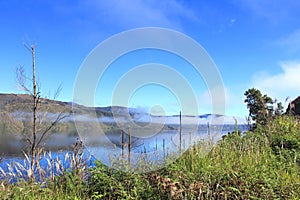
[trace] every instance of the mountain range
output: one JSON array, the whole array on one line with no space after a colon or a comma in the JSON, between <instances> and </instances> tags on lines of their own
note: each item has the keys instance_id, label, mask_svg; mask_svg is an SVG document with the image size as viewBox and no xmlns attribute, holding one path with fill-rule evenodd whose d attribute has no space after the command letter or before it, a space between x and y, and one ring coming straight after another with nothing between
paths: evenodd
<instances>
[{"instance_id":1,"label":"mountain range","mask_svg":"<svg viewBox=\"0 0 300 200\"><path fill-rule=\"evenodd\" d=\"M75 120L88 121L92 121L96 118L102 122L107 123L115 123L115 121L133 121L139 123L159 123L163 122L166 124L171 124L175 125L180 123L179 115L163 116L155 116L148 113L143 110L135 108L130 108L118 106L96 107L88 107L76 104L73 106L72 102L64 102L41 97L38 111L39 110L40 115L47 116L50 120L58 113L62 113L66 114L73 113L67 118L63 120L66 122ZM6 94L0 93L0 122L4 123L8 121L13 121L16 123L19 121L30 120L32 115L32 97L28 94ZM182 124L208 124L206 123L215 124L245 124L245 119L215 114L204 114L197 116L183 115L181 120Z\"/></svg>"}]
</instances>

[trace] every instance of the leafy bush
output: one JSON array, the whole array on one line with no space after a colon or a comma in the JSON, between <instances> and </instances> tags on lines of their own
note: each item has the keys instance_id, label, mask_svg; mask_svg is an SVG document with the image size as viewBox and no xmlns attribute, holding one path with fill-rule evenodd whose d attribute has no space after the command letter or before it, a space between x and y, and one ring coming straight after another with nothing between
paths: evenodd
<instances>
[{"instance_id":1,"label":"leafy bush","mask_svg":"<svg viewBox=\"0 0 300 200\"><path fill-rule=\"evenodd\" d=\"M96 199L131 199L135 198L144 199L150 199L154 194L149 183L144 175L131 172L124 172L116 170L111 169L96 161L96 167L92 168L89 182L91 198Z\"/></svg>"},{"instance_id":2,"label":"leafy bush","mask_svg":"<svg viewBox=\"0 0 300 200\"><path fill-rule=\"evenodd\" d=\"M259 126L256 132L267 137L269 141L270 145L272 149L276 155L280 156L281 159L286 159L287 162L296 162L300 163L300 123L299 119L298 119L293 116L285 115L276 118L268 123L266 126Z\"/></svg>"}]
</instances>

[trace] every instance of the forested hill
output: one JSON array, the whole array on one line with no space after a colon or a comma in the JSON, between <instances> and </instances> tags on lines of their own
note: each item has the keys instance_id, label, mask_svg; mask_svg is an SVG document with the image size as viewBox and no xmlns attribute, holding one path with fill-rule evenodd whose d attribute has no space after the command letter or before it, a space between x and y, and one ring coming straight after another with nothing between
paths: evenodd
<instances>
[{"instance_id":1,"label":"forested hill","mask_svg":"<svg viewBox=\"0 0 300 200\"><path fill-rule=\"evenodd\" d=\"M13 112L19 110L25 111L29 112L32 111L32 99L31 95L27 94L6 94L0 93L0 110L4 111ZM63 102L44 98L41 98L40 101L41 105L45 105L44 106L40 106L41 111L42 111L46 109L50 112L60 112L62 111L71 110L71 104L67 102Z\"/></svg>"},{"instance_id":2,"label":"forested hill","mask_svg":"<svg viewBox=\"0 0 300 200\"><path fill-rule=\"evenodd\" d=\"M95 111L97 113L98 117L103 116L112 116L112 109L116 114L122 115L126 112L128 112L133 115L134 115L140 112L139 110L133 108L129 108L118 106L96 107L88 107L76 104L76 105L72 110L72 102L64 102L45 98L41 98L39 102L38 112L59 113L63 112L64 113L68 113L75 112L83 114L87 114L91 111ZM0 111L3 115L3 112L8 113L14 113L19 111L26 112L32 112L33 100L31 95L27 94L8 94L0 93ZM1 118L1 113L0 116Z\"/></svg>"}]
</instances>

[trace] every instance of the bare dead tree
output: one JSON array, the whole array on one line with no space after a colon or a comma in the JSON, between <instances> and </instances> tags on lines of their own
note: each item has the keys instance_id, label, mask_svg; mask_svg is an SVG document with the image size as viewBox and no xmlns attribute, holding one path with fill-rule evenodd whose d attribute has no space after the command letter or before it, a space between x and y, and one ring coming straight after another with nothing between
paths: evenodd
<instances>
[{"instance_id":1,"label":"bare dead tree","mask_svg":"<svg viewBox=\"0 0 300 200\"><path fill-rule=\"evenodd\" d=\"M70 115L63 112L58 113L54 120L50 120L52 121L49 126L46 127L41 133L38 139L38 132L37 125L42 123L46 116L44 111L44 116L38 119L38 113L42 100L39 89L36 79L36 75L35 52L35 47L33 44L30 48L26 45L24 46L31 52L32 62L32 79L26 77L24 68L22 67L17 68L17 79L18 83L22 90L31 95L33 104L32 111L33 118L32 119L32 132L31 137L26 136L26 140L30 146L29 156L30 154L30 169L28 172L28 177L33 180L35 177L35 167L40 175L41 169L39 163L41 153L42 149L41 143L49 132L57 123ZM61 85L55 92L55 99L57 96L61 89ZM29 79L32 85L32 90L27 84L27 80Z\"/></svg>"},{"instance_id":2,"label":"bare dead tree","mask_svg":"<svg viewBox=\"0 0 300 200\"><path fill-rule=\"evenodd\" d=\"M31 173L34 178L34 166L36 154L36 138L37 134L36 130L37 130L36 126L37 112L37 105L39 100L39 96L37 96L36 76L35 59L35 47L33 46L31 46L32 61L33 77L32 84L33 82L33 141L31 147Z\"/></svg>"}]
</instances>

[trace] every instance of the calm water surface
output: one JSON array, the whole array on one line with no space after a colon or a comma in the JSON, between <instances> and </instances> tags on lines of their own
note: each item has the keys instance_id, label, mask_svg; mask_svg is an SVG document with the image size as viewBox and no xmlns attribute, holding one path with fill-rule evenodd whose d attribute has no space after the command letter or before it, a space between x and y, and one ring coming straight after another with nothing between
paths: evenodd
<instances>
[{"instance_id":1,"label":"calm water surface","mask_svg":"<svg viewBox=\"0 0 300 200\"><path fill-rule=\"evenodd\" d=\"M130 150L132 162L141 156L147 156L148 159L159 161L169 156L178 153L180 149L183 152L196 142L203 140L211 140L215 142L221 139L223 135L234 130L234 125L227 125L229 126L224 126L222 130L218 127L209 127L205 126L199 127L197 131L191 130L188 128L183 128L181 132L181 143L180 140L180 130L164 130L151 137L140 138L131 137L131 146ZM128 142L129 136L124 133L124 147L122 151L122 138L121 133L108 133L105 135L94 135L87 138L81 138L78 136L72 136L61 133L48 135L45 141L45 147L46 151L51 151L51 159L55 159L60 158L63 162L66 154L67 153L71 154L72 146L78 138L85 144L84 155L90 159L89 165L93 166L96 159L109 166L112 160L122 156L128 156L129 152L128 147ZM28 146L25 140L23 140L21 136L8 136L0 138L0 156L1 160L0 167L7 172L8 168L8 164L16 161L24 164L26 160L22 151L25 151ZM42 166L47 166L47 160L42 158L41 163ZM240 125L239 130L246 130L246 127ZM70 163L63 163L67 169ZM49 154L45 157L49 158Z\"/></svg>"}]
</instances>

